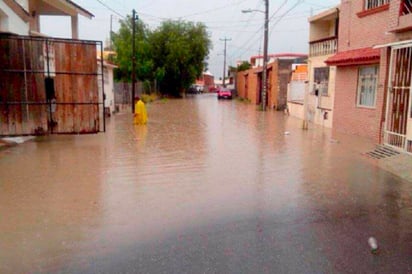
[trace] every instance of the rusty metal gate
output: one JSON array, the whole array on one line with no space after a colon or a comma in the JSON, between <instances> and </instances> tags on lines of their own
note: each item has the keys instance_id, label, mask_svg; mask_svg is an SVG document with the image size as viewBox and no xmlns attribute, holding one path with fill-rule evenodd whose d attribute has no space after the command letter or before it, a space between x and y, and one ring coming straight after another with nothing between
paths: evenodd
<instances>
[{"instance_id":1,"label":"rusty metal gate","mask_svg":"<svg viewBox=\"0 0 412 274\"><path fill-rule=\"evenodd\" d=\"M386 121L384 135L384 144L406 152L412 153L412 136L409 136L408 132L412 129L411 120L412 117L410 100L412 68L412 45L410 44L391 48L390 72L389 76L386 111Z\"/></svg>"},{"instance_id":2,"label":"rusty metal gate","mask_svg":"<svg viewBox=\"0 0 412 274\"><path fill-rule=\"evenodd\" d=\"M11 136L57 134L80 134L95 133L105 131L103 78L102 69L98 72L97 50L102 51L102 43L98 41L91 41L38 37L5 35L0 35L0 136ZM100 93L98 86L99 80L102 88ZM98 65L103 65L101 61Z\"/></svg>"}]
</instances>

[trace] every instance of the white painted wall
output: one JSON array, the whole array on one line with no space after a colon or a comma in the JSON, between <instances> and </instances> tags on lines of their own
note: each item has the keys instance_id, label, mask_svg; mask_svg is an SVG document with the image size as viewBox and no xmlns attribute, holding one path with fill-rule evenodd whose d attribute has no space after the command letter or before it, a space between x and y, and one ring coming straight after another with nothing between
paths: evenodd
<instances>
[{"instance_id":1,"label":"white painted wall","mask_svg":"<svg viewBox=\"0 0 412 274\"><path fill-rule=\"evenodd\" d=\"M105 106L110 108L110 113L112 114L113 113L115 109L114 98L114 91L113 66L109 65L104 62L103 66L104 86L104 92L106 97L104 102ZM102 91L101 92L102 85L100 77L99 77L98 81L99 93L100 95ZM100 75L101 71L101 64L99 59L98 61L98 72Z\"/></svg>"},{"instance_id":2,"label":"white painted wall","mask_svg":"<svg viewBox=\"0 0 412 274\"><path fill-rule=\"evenodd\" d=\"M29 24L23 21L18 15L14 13L12 9L2 1L0 1L0 31L5 32L9 32L21 35L28 35L29 33Z\"/></svg>"},{"instance_id":3,"label":"white painted wall","mask_svg":"<svg viewBox=\"0 0 412 274\"><path fill-rule=\"evenodd\" d=\"M106 95L105 106L110 108L110 112L113 113L115 109L114 100L114 92L113 73L113 67L109 66L105 66L104 73L105 80L104 83L104 90Z\"/></svg>"},{"instance_id":4,"label":"white painted wall","mask_svg":"<svg viewBox=\"0 0 412 274\"><path fill-rule=\"evenodd\" d=\"M319 96L315 96L313 93L314 79L314 69L317 67L325 67L326 65L324 61L333 55L324 55L326 56L311 57L308 62L309 68L309 87L308 108L309 114L308 119L314 123L328 128L332 128L333 114L335 91L336 67L331 66L329 72L328 96L323 96L319 94ZM330 111L325 109L332 109Z\"/></svg>"}]
</instances>

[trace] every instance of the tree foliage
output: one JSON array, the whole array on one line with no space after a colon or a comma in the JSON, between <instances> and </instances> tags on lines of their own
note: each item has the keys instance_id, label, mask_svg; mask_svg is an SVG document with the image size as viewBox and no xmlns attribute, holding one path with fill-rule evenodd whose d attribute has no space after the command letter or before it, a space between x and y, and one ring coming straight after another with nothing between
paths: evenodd
<instances>
[{"instance_id":1,"label":"tree foliage","mask_svg":"<svg viewBox=\"0 0 412 274\"><path fill-rule=\"evenodd\" d=\"M205 25L199 23L195 23L179 21L165 21L158 28L153 31L149 31L147 27L140 21L138 21L136 33L136 74L139 80L155 80L159 83L160 93L177 96L194 82L197 77L201 75L204 69L207 64L205 63L211 44ZM121 22L121 26L119 31L113 35L113 42L117 55L117 64L119 68L116 78L130 81L131 77L132 63L131 57L132 49L132 26L130 17L126 20Z\"/></svg>"},{"instance_id":2,"label":"tree foliage","mask_svg":"<svg viewBox=\"0 0 412 274\"><path fill-rule=\"evenodd\" d=\"M131 18L129 15L126 20L120 21L121 25L118 32L112 34L114 50L116 51L116 62L119 68L116 72L116 80L131 81L132 63L132 23ZM149 28L140 20L136 22L135 48L136 70L136 77L141 80L152 79L153 64L150 52L150 46L148 40L150 33Z\"/></svg>"},{"instance_id":3,"label":"tree foliage","mask_svg":"<svg viewBox=\"0 0 412 274\"><path fill-rule=\"evenodd\" d=\"M243 61L239 66L238 64L237 70L238 72L247 70L251 68L251 64L249 62L245 61Z\"/></svg>"}]
</instances>

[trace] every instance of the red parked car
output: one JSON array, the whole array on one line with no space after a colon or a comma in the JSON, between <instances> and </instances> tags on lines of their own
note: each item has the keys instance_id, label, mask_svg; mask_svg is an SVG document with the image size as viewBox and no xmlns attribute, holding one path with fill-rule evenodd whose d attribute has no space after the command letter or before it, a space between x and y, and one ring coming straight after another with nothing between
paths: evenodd
<instances>
[{"instance_id":1,"label":"red parked car","mask_svg":"<svg viewBox=\"0 0 412 274\"><path fill-rule=\"evenodd\" d=\"M230 90L226 88L220 87L217 92L217 95L218 99L232 99L232 95L231 90Z\"/></svg>"}]
</instances>

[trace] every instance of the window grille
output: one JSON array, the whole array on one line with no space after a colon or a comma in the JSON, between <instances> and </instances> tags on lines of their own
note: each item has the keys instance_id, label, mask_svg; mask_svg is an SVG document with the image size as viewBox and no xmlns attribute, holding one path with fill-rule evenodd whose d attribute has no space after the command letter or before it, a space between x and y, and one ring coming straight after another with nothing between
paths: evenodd
<instances>
[{"instance_id":1,"label":"window grille","mask_svg":"<svg viewBox=\"0 0 412 274\"><path fill-rule=\"evenodd\" d=\"M314 71L314 89L313 93L323 96L328 96L328 92L329 72L329 67L323 67L319 68L315 68Z\"/></svg>"},{"instance_id":2,"label":"window grille","mask_svg":"<svg viewBox=\"0 0 412 274\"><path fill-rule=\"evenodd\" d=\"M365 5L364 9L367 10L376 8L390 3L390 0L365 0Z\"/></svg>"},{"instance_id":3,"label":"window grille","mask_svg":"<svg viewBox=\"0 0 412 274\"><path fill-rule=\"evenodd\" d=\"M377 88L378 72L378 66L368 66L366 67L362 67L359 69L358 92L358 106L375 107L375 101Z\"/></svg>"}]
</instances>

